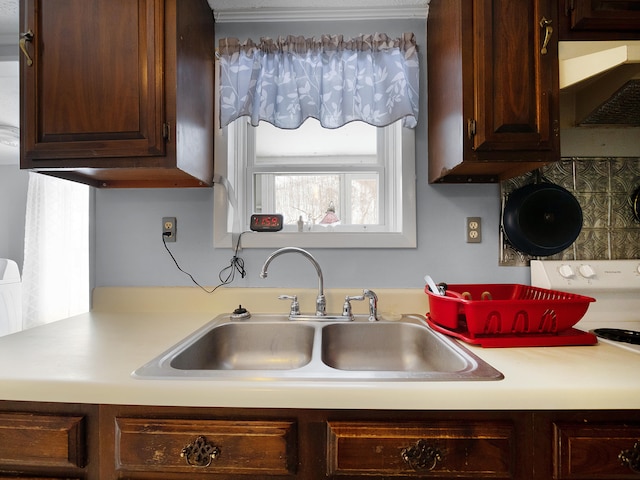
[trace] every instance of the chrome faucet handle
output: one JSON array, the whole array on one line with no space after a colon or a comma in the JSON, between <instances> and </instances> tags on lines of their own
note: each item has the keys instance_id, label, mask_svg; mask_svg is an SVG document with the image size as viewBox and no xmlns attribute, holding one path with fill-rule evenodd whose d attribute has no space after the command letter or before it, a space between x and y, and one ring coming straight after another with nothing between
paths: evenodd
<instances>
[{"instance_id":1,"label":"chrome faucet handle","mask_svg":"<svg viewBox=\"0 0 640 480\"><path fill-rule=\"evenodd\" d=\"M325 294L319 294L316 299L316 316L326 316L326 299L324 295Z\"/></svg>"},{"instance_id":2,"label":"chrome faucet handle","mask_svg":"<svg viewBox=\"0 0 640 480\"><path fill-rule=\"evenodd\" d=\"M342 316L347 317L351 319L353 318L351 303L349 302L354 301L361 301L365 299L364 295L360 295L358 296L346 296L345 299L343 306L343 311Z\"/></svg>"},{"instance_id":3,"label":"chrome faucet handle","mask_svg":"<svg viewBox=\"0 0 640 480\"><path fill-rule=\"evenodd\" d=\"M373 322L378 320L377 315L377 306L378 298L374 291L367 289L363 289L363 296L369 299L369 321Z\"/></svg>"},{"instance_id":4,"label":"chrome faucet handle","mask_svg":"<svg viewBox=\"0 0 640 480\"><path fill-rule=\"evenodd\" d=\"M280 295L277 299L284 300L291 300L292 302L291 304L289 316L296 316L300 315L300 310L299 303L297 297L297 295Z\"/></svg>"}]
</instances>

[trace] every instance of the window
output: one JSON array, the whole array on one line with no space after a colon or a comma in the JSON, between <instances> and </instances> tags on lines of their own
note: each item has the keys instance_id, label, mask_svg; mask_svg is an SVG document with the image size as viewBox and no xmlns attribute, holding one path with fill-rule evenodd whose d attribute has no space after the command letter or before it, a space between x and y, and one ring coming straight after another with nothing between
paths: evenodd
<instances>
[{"instance_id":1,"label":"window","mask_svg":"<svg viewBox=\"0 0 640 480\"><path fill-rule=\"evenodd\" d=\"M417 124L419 101L419 69L415 36L410 32L394 39L382 33L346 39L341 35L323 35L312 38L281 36L275 41L264 36L257 45L250 39L241 44L234 36L219 39L216 108L221 129L216 139L215 178L226 187L216 189L214 212L215 246L233 246L239 233L247 231L251 213L283 213L286 226L283 232L242 236L242 247L277 247L287 245L309 247L415 247L415 150L413 129Z\"/></svg>"},{"instance_id":2,"label":"window","mask_svg":"<svg viewBox=\"0 0 640 480\"><path fill-rule=\"evenodd\" d=\"M214 203L215 247L231 247L240 232L248 230L251 213L283 213L285 226L282 232L242 236L242 248L260 247L273 248L292 245L304 247L345 248L353 247L406 248L416 247L415 220L415 169L414 130L403 127L399 121L387 127L374 127L362 122L353 122L336 129L323 129L316 120L308 119L300 128L293 130L279 129L265 122L253 128L244 116L223 129L216 141L216 171L225 187L217 185Z\"/></svg>"}]
</instances>

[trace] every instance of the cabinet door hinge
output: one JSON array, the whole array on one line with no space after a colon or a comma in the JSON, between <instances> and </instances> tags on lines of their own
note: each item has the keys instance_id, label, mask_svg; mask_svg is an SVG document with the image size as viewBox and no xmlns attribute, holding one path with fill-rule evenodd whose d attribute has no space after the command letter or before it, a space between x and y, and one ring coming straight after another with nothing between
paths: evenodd
<instances>
[{"instance_id":1,"label":"cabinet door hinge","mask_svg":"<svg viewBox=\"0 0 640 480\"><path fill-rule=\"evenodd\" d=\"M165 122L164 124L163 122L162 133L163 137L166 141L170 141L171 126L169 122Z\"/></svg>"},{"instance_id":2,"label":"cabinet door hinge","mask_svg":"<svg viewBox=\"0 0 640 480\"><path fill-rule=\"evenodd\" d=\"M469 140L472 140L476 133L476 120L474 119L469 119L468 122L467 128L467 132Z\"/></svg>"},{"instance_id":3,"label":"cabinet door hinge","mask_svg":"<svg viewBox=\"0 0 640 480\"><path fill-rule=\"evenodd\" d=\"M574 4L574 0L565 0L565 16L570 16L573 11L575 8Z\"/></svg>"}]
</instances>

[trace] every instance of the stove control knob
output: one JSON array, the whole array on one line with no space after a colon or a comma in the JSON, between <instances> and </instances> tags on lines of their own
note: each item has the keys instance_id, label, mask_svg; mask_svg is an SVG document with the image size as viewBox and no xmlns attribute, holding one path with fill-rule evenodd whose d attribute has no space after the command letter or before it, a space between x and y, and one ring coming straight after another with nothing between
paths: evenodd
<instances>
[{"instance_id":1,"label":"stove control knob","mask_svg":"<svg viewBox=\"0 0 640 480\"><path fill-rule=\"evenodd\" d=\"M596 274L596 273L594 269L591 265L587 264L584 264L579 267L579 272L581 276L587 279L595 278Z\"/></svg>"},{"instance_id":2,"label":"stove control knob","mask_svg":"<svg viewBox=\"0 0 640 480\"><path fill-rule=\"evenodd\" d=\"M573 268L571 266L567 264L562 264L558 269L559 274L564 278L569 279L569 278L573 278L575 275Z\"/></svg>"}]
</instances>

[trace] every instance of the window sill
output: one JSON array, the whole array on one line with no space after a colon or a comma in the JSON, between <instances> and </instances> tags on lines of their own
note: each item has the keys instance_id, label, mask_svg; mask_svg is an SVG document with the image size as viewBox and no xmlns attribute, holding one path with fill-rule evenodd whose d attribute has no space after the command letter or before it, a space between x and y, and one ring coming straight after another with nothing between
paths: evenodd
<instances>
[{"instance_id":1,"label":"window sill","mask_svg":"<svg viewBox=\"0 0 640 480\"><path fill-rule=\"evenodd\" d=\"M416 237L415 232L395 233L373 233L323 232L256 232L248 231L243 233L240 243L240 248L278 248L286 246L294 246L304 248L416 248ZM213 236L215 248L234 248L239 234L225 234Z\"/></svg>"}]
</instances>

